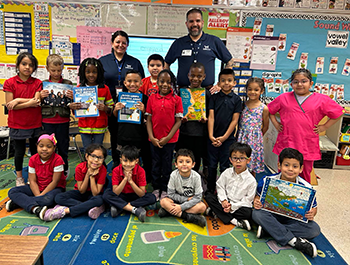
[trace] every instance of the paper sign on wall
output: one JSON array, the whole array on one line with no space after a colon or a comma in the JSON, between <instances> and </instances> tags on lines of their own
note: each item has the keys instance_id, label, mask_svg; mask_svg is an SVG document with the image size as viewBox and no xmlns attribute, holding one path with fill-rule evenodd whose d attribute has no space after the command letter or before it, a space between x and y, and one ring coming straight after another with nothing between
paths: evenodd
<instances>
[{"instance_id":1,"label":"paper sign on wall","mask_svg":"<svg viewBox=\"0 0 350 265\"><path fill-rule=\"evenodd\" d=\"M343 70L342 71L342 75L349 76L350 70L350 59L348 58L347 58L344 64Z\"/></svg>"},{"instance_id":2,"label":"paper sign on wall","mask_svg":"<svg viewBox=\"0 0 350 265\"><path fill-rule=\"evenodd\" d=\"M279 37L279 41L278 50L280 51L284 51L286 46L286 42L287 34L280 34Z\"/></svg>"},{"instance_id":3,"label":"paper sign on wall","mask_svg":"<svg viewBox=\"0 0 350 265\"><path fill-rule=\"evenodd\" d=\"M277 54L278 46L278 37L256 36L253 37L252 53L251 60L250 69L272 70L274 71L276 67Z\"/></svg>"},{"instance_id":4,"label":"paper sign on wall","mask_svg":"<svg viewBox=\"0 0 350 265\"><path fill-rule=\"evenodd\" d=\"M332 57L330 61L329 69L329 73L332 74L336 74L337 72L338 61L338 57Z\"/></svg>"},{"instance_id":5,"label":"paper sign on wall","mask_svg":"<svg viewBox=\"0 0 350 265\"><path fill-rule=\"evenodd\" d=\"M294 60L298 49L299 47L299 43L292 42L294 43L292 44L290 49L287 55L287 59Z\"/></svg>"},{"instance_id":6,"label":"paper sign on wall","mask_svg":"<svg viewBox=\"0 0 350 265\"><path fill-rule=\"evenodd\" d=\"M324 66L324 57L317 57L316 63L315 74L323 74Z\"/></svg>"},{"instance_id":7,"label":"paper sign on wall","mask_svg":"<svg viewBox=\"0 0 350 265\"><path fill-rule=\"evenodd\" d=\"M299 66L299 68L305 68L303 69L307 68L308 53L302 53L300 57Z\"/></svg>"},{"instance_id":8,"label":"paper sign on wall","mask_svg":"<svg viewBox=\"0 0 350 265\"><path fill-rule=\"evenodd\" d=\"M326 47L335 48L347 48L348 43L349 33L348 31L328 31L327 36Z\"/></svg>"},{"instance_id":9,"label":"paper sign on wall","mask_svg":"<svg viewBox=\"0 0 350 265\"><path fill-rule=\"evenodd\" d=\"M253 35L260 35L262 22L262 18L256 18L254 22L253 31Z\"/></svg>"},{"instance_id":10,"label":"paper sign on wall","mask_svg":"<svg viewBox=\"0 0 350 265\"><path fill-rule=\"evenodd\" d=\"M227 30L227 38L226 36L227 41L226 45L228 49L232 55L233 59L237 62L248 62L249 60L251 45L251 40L253 33L253 29L251 28L229 27Z\"/></svg>"},{"instance_id":11,"label":"paper sign on wall","mask_svg":"<svg viewBox=\"0 0 350 265\"><path fill-rule=\"evenodd\" d=\"M208 15L208 21L207 28L210 29L215 29L226 30L229 24L229 13L217 13L209 12Z\"/></svg>"}]
</instances>

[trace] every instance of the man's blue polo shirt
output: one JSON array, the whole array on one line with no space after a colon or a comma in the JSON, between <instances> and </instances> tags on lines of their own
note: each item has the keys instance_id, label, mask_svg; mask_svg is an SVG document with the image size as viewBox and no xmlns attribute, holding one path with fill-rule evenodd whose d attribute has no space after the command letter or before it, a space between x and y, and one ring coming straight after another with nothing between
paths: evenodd
<instances>
[{"instance_id":1,"label":"man's blue polo shirt","mask_svg":"<svg viewBox=\"0 0 350 265\"><path fill-rule=\"evenodd\" d=\"M216 137L223 136L226 132L232 120L234 113L242 113L242 103L241 98L232 91L227 95L221 91L220 92L211 96L209 102L209 110L214 110L214 132L213 136ZM234 130L228 139L234 139L235 130Z\"/></svg>"},{"instance_id":2,"label":"man's blue polo shirt","mask_svg":"<svg viewBox=\"0 0 350 265\"><path fill-rule=\"evenodd\" d=\"M112 53L106 55L98 59L101 61L105 72L104 75L106 85L109 87L113 99L116 100L116 89L119 85L119 77L118 79L119 71L118 66L116 62L116 58L112 49ZM121 67L121 78L120 83L123 87L125 92L127 90L124 86L125 75L128 70L137 70L141 75L143 79L145 77L144 70L140 61L134 57L131 56L125 53L122 60L118 63Z\"/></svg>"},{"instance_id":3,"label":"man's blue polo shirt","mask_svg":"<svg viewBox=\"0 0 350 265\"><path fill-rule=\"evenodd\" d=\"M169 64L169 65L173 63L178 59L178 65L177 82L180 88L189 86L188 73L191 65L196 61L202 63L205 67L206 77L202 83L202 87L206 87L214 84L215 78L215 60L216 58L226 63L231 60L232 56L222 41L218 37L204 33L197 42L193 42L189 35L179 38L173 42L165 58L165 62Z\"/></svg>"}]
</instances>

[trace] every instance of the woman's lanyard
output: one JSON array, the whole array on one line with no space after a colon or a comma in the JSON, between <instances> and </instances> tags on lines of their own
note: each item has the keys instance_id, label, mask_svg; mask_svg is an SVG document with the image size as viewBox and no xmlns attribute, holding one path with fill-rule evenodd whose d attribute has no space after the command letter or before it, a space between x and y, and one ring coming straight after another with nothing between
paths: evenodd
<instances>
[{"instance_id":1,"label":"woman's lanyard","mask_svg":"<svg viewBox=\"0 0 350 265\"><path fill-rule=\"evenodd\" d=\"M194 61L192 62L197 63L197 55L198 55L201 44L201 42L199 42L197 47L195 47L196 42L192 42L191 44L192 48L192 50L194 57Z\"/></svg>"},{"instance_id":2,"label":"woman's lanyard","mask_svg":"<svg viewBox=\"0 0 350 265\"><path fill-rule=\"evenodd\" d=\"M118 68L118 87L122 87L121 82L121 75L123 64L123 62L120 63L120 65L117 59L115 60Z\"/></svg>"}]
</instances>

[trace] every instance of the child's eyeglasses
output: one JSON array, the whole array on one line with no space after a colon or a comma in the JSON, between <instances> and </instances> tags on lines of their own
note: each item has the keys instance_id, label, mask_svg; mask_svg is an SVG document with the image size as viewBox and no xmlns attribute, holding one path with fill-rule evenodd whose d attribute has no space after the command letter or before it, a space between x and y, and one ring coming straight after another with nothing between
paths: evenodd
<instances>
[{"instance_id":1,"label":"child's eyeglasses","mask_svg":"<svg viewBox=\"0 0 350 265\"><path fill-rule=\"evenodd\" d=\"M310 80L302 80L300 81L294 80L290 83L293 85L298 85L299 83L304 84L308 83Z\"/></svg>"},{"instance_id":2,"label":"child's eyeglasses","mask_svg":"<svg viewBox=\"0 0 350 265\"><path fill-rule=\"evenodd\" d=\"M94 159L96 159L100 161L104 160L104 157L98 156L97 156L94 154L89 154L89 156L90 156Z\"/></svg>"},{"instance_id":3,"label":"child's eyeglasses","mask_svg":"<svg viewBox=\"0 0 350 265\"><path fill-rule=\"evenodd\" d=\"M249 158L247 157L231 157L232 161L233 161L237 162L238 160L241 161L245 161L245 160Z\"/></svg>"}]
</instances>

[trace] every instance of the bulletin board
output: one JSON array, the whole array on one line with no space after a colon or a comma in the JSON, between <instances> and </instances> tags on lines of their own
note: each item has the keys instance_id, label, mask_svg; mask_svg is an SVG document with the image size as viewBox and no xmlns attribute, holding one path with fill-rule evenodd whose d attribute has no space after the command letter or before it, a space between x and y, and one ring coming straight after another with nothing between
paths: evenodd
<instances>
[{"instance_id":1,"label":"bulletin board","mask_svg":"<svg viewBox=\"0 0 350 265\"><path fill-rule=\"evenodd\" d=\"M329 31L349 33L350 29L350 16L343 15L301 14L281 12L254 12L242 11L242 26L248 27L252 27L256 18L262 18L261 35L265 35L267 25L274 25L273 36L278 36L282 33L287 34L286 47L285 51L278 51L275 72L282 72L282 79L287 79L291 77L292 71L299 68L299 64L301 53L308 53L307 68L315 74L316 62L317 57L324 57L324 69L323 74L317 74L316 83L341 84L345 84L344 95L344 100L350 100L350 75L341 75L346 59L350 57L350 46L347 42L346 48L330 47L326 47L327 38ZM299 47L294 60L287 59L288 52L293 42L298 43ZM337 73L333 74L329 73L330 59L333 57L338 57ZM254 76L261 77L264 70L254 70ZM277 97L279 94L273 92L266 95L270 97ZM348 42L350 38L346 38Z\"/></svg>"}]
</instances>

